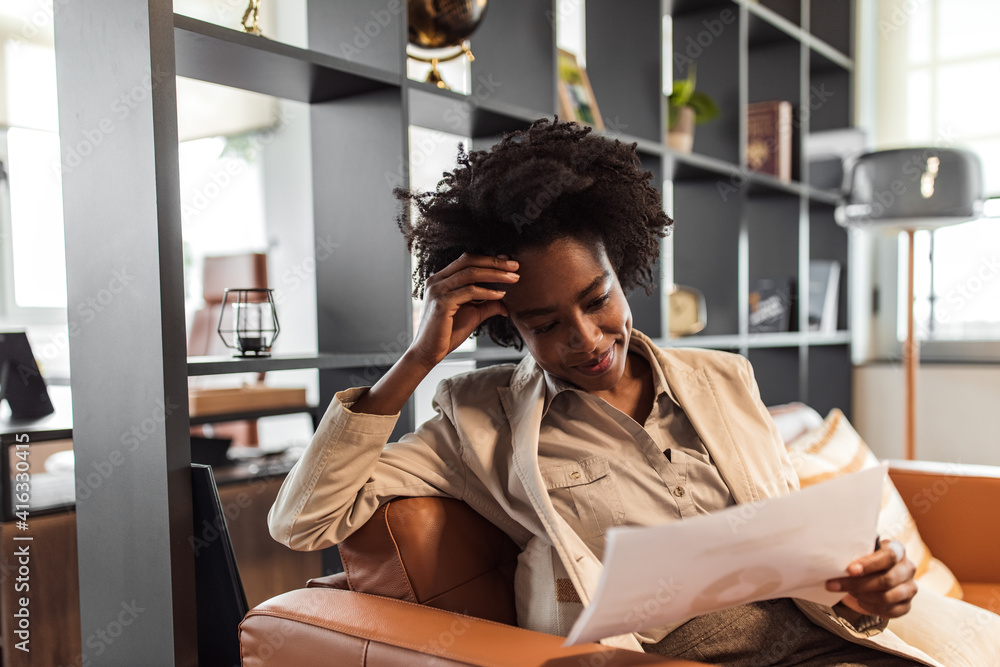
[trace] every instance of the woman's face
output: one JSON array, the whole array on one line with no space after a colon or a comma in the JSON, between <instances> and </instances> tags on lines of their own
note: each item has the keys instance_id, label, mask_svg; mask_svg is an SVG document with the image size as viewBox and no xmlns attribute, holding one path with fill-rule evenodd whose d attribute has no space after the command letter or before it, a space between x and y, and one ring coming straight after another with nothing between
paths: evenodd
<instances>
[{"instance_id":1,"label":"woman's face","mask_svg":"<svg viewBox=\"0 0 1000 667\"><path fill-rule=\"evenodd\" d=\"M524 249L517 254L519 281L508 289L503 301L529 352L542 369L589 392L605 391L614 387L623 375L632 325L630 308L602 244L567 238L557 240L545 246Z\"/></svg>"}]
</instances>

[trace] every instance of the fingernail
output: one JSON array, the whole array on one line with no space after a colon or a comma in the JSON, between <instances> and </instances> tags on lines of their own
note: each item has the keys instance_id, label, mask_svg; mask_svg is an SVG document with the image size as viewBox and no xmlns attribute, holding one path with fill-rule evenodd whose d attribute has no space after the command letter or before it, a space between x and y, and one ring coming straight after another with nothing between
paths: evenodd
<instances>
[{"instance_id":1,"label":"fingernail","mask_svg":"<svg viewBox=\"0 0 1000 667\"><path fill-rule=\"evenodd\" d=\"M852 575L860 575L863 571L863 567L859 564L851 564L848 568L848 573Z\"/></svg>"},{"instance_id":2,"label":"fingernail","mask_svg":"<svg viewBox=\"0 0 1000 667\"><path fill-rule=\"evenodd\" d=\"M840 591L842 587L840 583L832 581L827 583L827 590L832 591Z\"/></svg>"},{"instance_id":3,"label":"fingernail","mask_svg":"<svg viewBox=\"0 0 1000 667\"><path fill-rule=\"evenodd\" d=\"M509 256L505 254L501 254L496 256L498 257L496 258L503 260L508 260L509 258Z\"/></svg>"},{"instance_id":4,"label":"fingernail","mask_svg":"<svg viewBox=\"0 0 1000 667\"><path fill-rule=\"evenodd\" d=\"M515 280L519 280L519 274L512 272L507 272L507 276L512 278Z\"/></svg>"}]
</instances>

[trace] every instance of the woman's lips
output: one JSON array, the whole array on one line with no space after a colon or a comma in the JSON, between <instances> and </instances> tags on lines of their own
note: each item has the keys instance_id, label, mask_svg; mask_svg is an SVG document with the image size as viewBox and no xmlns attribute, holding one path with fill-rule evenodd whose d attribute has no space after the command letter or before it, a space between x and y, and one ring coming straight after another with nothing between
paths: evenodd
<instances>
[{"instance_id":1,"label":"woman's lips","mask_svg":"<svg viewBox=\"0 0 1000 667\"><path fill-rule=\"evenodd\" d=\"M609 370L613 362L614 358L613 352L614 346L612 345L606 352L594 361L579 365L575 368L583 374L593 376L599 375Z\"/></svg>"}]
</instances>

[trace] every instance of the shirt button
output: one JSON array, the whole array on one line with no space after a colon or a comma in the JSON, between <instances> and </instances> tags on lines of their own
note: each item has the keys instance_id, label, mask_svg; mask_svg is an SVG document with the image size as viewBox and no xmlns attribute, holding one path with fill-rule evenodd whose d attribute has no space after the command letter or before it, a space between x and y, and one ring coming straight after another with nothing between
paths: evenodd
<instances>
[{"instance_id":1,"label":"shirt button","mask_svg":"<svg viewBox=\"0 0 1000 667\"><path fill-rule=\"evenodd\" d=\"M571 478L575 480L579 479L581 477L581 473L577 471L571 473Z\"/></svg>"},{"instance_id":2,"label":"shirt button","mask_svg":"<svg viewBox=\"0 0 1000 667\"><path fill-rule=\"evenodd\" d=\"M673 494L677 497L681 497L685 495L685 491L684 487L678 486L673 490Z\"/></svg>"}]
</instances>

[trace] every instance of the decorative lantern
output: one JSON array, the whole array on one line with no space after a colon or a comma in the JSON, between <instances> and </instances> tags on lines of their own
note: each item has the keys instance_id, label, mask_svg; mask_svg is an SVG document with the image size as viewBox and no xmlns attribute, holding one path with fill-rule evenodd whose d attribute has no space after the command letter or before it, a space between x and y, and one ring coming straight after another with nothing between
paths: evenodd
<instances>
[{"instance_id":1,"label":"decorative lantern","mask_svg":"<svg viewBox=\"0 0 1000 667\"><path fill-rule=\"evenodd\" d=\"M268 288L225 289L217 331L227 347L237 350L236 356L249 357L267 357L280 330L273 298L273 290Z\"/></svg>"}]
</instances>

